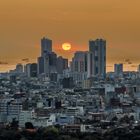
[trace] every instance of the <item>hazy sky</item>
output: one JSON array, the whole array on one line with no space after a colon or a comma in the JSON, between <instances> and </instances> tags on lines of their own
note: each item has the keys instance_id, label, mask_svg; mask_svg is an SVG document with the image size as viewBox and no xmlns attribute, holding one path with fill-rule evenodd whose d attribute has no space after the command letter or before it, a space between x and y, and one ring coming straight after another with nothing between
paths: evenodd
<instances>
[{"instance_id":1,"label":"hazy sky","mask_svg":"<svg viewBox=\"0 0 140 140\"><path fill-rule=\"evenodd\" d=\"M21 58L30 58L31 61L36 61L36 57L40 55L40 38L46 36L53 40L54 50L60 55L71 58L74 51L79 50L88 50L88 40L90 39L103 38L107 40L107 55L108 65L118 62L122 62L128 58L134 63L132 67L135 68L135 64L140 62L140 0L1 0L0 3L0 61L8 62L10 64L6 66L0 64L0 70L9 69L10 65L21 62ZM63 51L61 48L61 44L65 42L70 42L72 45L72 50L67 52Z\"/></svg>"}]
</instances>

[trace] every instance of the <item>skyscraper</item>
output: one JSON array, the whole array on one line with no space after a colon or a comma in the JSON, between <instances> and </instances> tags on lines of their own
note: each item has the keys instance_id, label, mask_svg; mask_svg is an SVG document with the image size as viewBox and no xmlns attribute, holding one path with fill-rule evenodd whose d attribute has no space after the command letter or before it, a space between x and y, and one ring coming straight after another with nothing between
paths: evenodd
<instances>
[{"instance_id":1,"label":"skyscraper","mask_svg":"<svg viewBox=\"0 0 140 140\"><path fill-rule=\"evenodd\" d=\"M122 76L123 72L123 64L115 64L114 67L114 71L117 77L118 76Z\"/></svg>"},{"instance_id":2,"label":"skyscraper","mask_svg":"<svg viewBox=\"0 0 140 140\"><path fill-rule=\"evenodd\" d=\"M26 64L25 68L25 72L27 77L37 77L37 63L29 63L27 64Z\"/></svg>"},{"instance_id":3,"label":"skyscraper","mask_svg":"<svg viewBox=\"0 0 140 140\"><path fill-rule=\"evenodd\" d=\"M48 53L52 52L52 40L51 40L47 38L43 37L41 40L41 56L45 56L47 52Z\"/></svg>"},{"instance_id":4,"label":"skyscraper","mask_svg":"<svg viewBox=\"0 0 140 140\"><path fill-rule=\"evenodd\" d=\"M95 64L94 57L94 53L90 52L87 52L87 77L90 78L88 77L93 77L95 73L95 69L94 64L95 66L94 62Z\"/></svg>"},{"instance_id":5,"label":"skyscraper","mask_svg":"<svg viewBox=\"0 0 140 140\"><path fill-rule=\"evenodd\" d=\"M57 59L57 65L56 63L57 68L57 72L60 74L62 74L64 69L67 69L68 67L68 59L66 59L61 56L60 55Z\"/></svg>"},{"instance_id":6,"label":"skyscraper","mask_svg":"<svg viewBox=\"0 0 140 140\"><path fill-rule=\"evenodd\" d=\"M44 68L44 57L38 57L38 73L39 75L45 73Z\"/></svg>"},{"instance_id":7,"label":"skyscraper","mask_svg":"<svg viewBox=\"0 0 140 140\"><path fill-rule=\"evenodd\" d=\"M87 72L87 52L81 51L77 51L76 53L75 51L74 57L72 59L72 68L71 68L73 72Z\"/></svg>"},{"instance_id":8,"label":"skyscraper","mask_svg":"<svg viewBox=\"0 0 140 140\"><path fill-rule=\"evenodd\" d=\"M92 52L94 57L94 61L93 66L94 64L93 69L94 67L93 71L93 75L96 76L105 77L106 71L106 41L102 39L98 39L94 40L90 40L89 43L89 52Z\"/></svg>"},{"instance_id":9,"label":"skyscraper","mask_svg":"<svg viewBox=\"0 0 140 140\"><path fill-rule=\"evenodd\" d=\"M49 39L44 37L44 38L41 39L41 55L42 56L38 57L38 74L39 74L43 75L42 74L48 77L50 76L50 73L56 73L56 65L57 57L56 52L55 54L52 50L52 40Z\"/></svg>"},{"instance_id":10,"label":"skyscraper","mask_svg":"<svg viewBox=\"0 0 140 140\"><path fill-rule=\"evenodd\" d=\"M21 64L17 64L16 67L16 72L19 73L23 73L23 65Z\"/></svg>"},{"instance_id":11,"label":"skyscraper","mask_svg":"<svg viewBox=\"0 0 140 140\"><path fill-rule=\"evenodd\" d=\"M30 77L37 77L37 64L36 63L32 63L30 66Z\"/></svg>"}]
</instances>

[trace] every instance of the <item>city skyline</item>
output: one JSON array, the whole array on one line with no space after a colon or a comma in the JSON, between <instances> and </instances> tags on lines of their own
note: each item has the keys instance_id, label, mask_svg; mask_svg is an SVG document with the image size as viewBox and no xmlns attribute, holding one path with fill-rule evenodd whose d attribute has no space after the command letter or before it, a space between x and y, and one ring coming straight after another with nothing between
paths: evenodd
<instances>
[{"instance_id":1,"label":"city skyline","mask_svg":"<svg viewBox=\"0 0 140 140\"><path fill-rule=\"evenodd\" d=\"M70 59L73 57L73 53L78 50L85 51L88 49L88 42L90 39L103 38L107 39L107 71L112 70L113 72L113 63L126 63L125 60L128 59L133 63L130 65L125 64L124 69L127 70L136 70L139 63L140 57L139 53L140 41L140 32L139 28L140 18L137 16L140 12L139 8L140 0L131 1L133 0L126 1L116 0L115 1L109 0L95 0L79 1L81 0L73 1L75 0L67 1L63 0L57 1L42 0L38 1L29 0L19 1L18 0L8 1L6 0L1 2L0 7L0 13L1 17L0 22L0 62L2 62L0 66L0 71L6 71L12 68L14 68L16 63L22 63L24 58L29 58L31 62L35 62L40 53L40 44L39 40L44 36L47 36L53 40L53 46L54 50L57 54ZM62 43L68 42L72 44L72 49L68 51L64 51L62 48ZM3 64L3 62L8 63L9 64Z\"/></svg>"},{"instance_id":2,"label":"city skyline","mask_svg":"<svg viewBox=\"0 0 140 140\"><path fill-rule=\"evenodd\" d=\"M88 42L88 45L86 50L76 50L74 51L70 49L71 50L64 50L62 46L61 51L64 53L62 54L58 52L60 51L55 50L53 43L53 40L50 40L50 38L47 38L43 37L40 42L40 47L39 45L40 49L38 51L38 55L37 57L33 59L29 58L19 58L18 62L17 62L11 64L6 61L0 61L1 65L0 70L0 72L6 72L10 70L15 69L15 68L17 64L21 64L25 65L29 63L37 63L38 59L37 61L39 55L43 53L42 50L42 44L44 44L46 46L43 42L44 39L47 39L51 41L51 47L52 45L51 51L54 51L57 55L61 57L62 56L67 59L69 59L69 62L73 60L72 59L74 55L74 53L78 52L80 51L85 52L89 50L90 42L94 41L92 40L94 39L90 39ZM124 59L124 61L116 61L116 63L121 62L124 66L124 71L137 71L139 64L140 63L136 64L132 64L134 63L129 59ZM108 63L107 61L106 70L108 72L113 72L114 70L114 66L115 62L113 63ZM71 56L72 57L67 57L67 54L71 52L73 52ZM100 40L100 38L95 39L98 40ZM106 57L108 58L108 54ZM46 50L43 51L46 52ZM64 55L65 53L66 55L66 56ZM61 45L63 45L62 43ZM108 46L107 47L108 49Z\"/></svg>"}]
</instances>

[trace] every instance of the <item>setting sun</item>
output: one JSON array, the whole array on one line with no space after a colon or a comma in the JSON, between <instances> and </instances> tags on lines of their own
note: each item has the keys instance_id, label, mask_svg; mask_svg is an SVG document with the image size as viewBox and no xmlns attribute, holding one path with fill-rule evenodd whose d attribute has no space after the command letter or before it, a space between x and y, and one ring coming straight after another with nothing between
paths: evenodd
<instances>
[{"instance_id":1,"label":"setting sun","mask_svg":"<svg viewBox=\"0 0 140 140\"><path fill-rule=\"evenodd\" d=\"M71 48L71 44L69 43L63 43L62 45L62 49L66 51L70 50Z\"/></svg>"}]
</instances>

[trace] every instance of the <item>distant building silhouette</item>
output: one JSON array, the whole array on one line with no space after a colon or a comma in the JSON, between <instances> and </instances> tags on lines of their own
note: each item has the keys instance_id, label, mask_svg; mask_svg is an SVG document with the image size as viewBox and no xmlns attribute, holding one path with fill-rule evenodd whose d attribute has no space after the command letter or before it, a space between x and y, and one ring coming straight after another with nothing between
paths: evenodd
<instances>
[{"instance_id":1,"label":"distant building silhouette","mask_svg":"<svg viewBox=\"0 0 140 140\"><path fill-rule=\"evenodd\" d=\"M49 51L49 53L52 52L52 40L51 40L47 38L43 37L41 40L41 56L45 56L47 52L48 53Z\"/></svg>"},{"instance_id":2,"label":"distant building silhouette","mask_svg":"<svg viewBox=\"0 0 140 140\"><path fill-rule=\"evenodd\" d=\"M37 63L29 63L27 64L26 64L25 68L25 72L27 77L37 77Z\"/></svg>"},{"instance_id":3,"label":"distant building silhouette","mask_svg":"<svg viewBox=\"0 0 140 140\"><path fill-rule=\"evenodd\" d=\"M90 40L89 43L89 52L92 52L93 54L94 59L94 63L91 64L95 65L93 67L93 75L98 76L104 77L106 74L106 41L102 39L97 39L95 40Z\"/></svg>"},{"instance_id":4,"label":"distant building silhouette","mask_svg":"<svg viewBox=\"0 0 140 140\"><path fill-rule=\"evenodd\" d=\"M122 76L123 74L123 64L114 64L114 71L116 76Z\"/></svg>"},{"instance_id":5,"label":"distant building silhouette","mask_svg":"<svg viewBox=\"0 0 140 140\"><path fill-rule=\"evenodd\" d=\"M19 73L23 73L23 68L24 70L22 63L21 65L20 63L16 65L16 72Z\"/></svg>"},{"instance_id":6,"label":"distant building silhouette","mask_svg":"<svg viewBox=\"0 0 140 140\"><path fill-rule=\"evenodd\" d=\"M60 55L57 59L57 63L56 64L57 68L57 72L60 74L62 74L64 72L62 71L68 68L68 59L66 59L61 56Z\"/></svg>"},{"instance_id":7,"label":"distant building silhouette","mask_svg":"<svg viewBox=\"0 0 140 140\"><path fill-rule=\"evenodd\" d=\"M74 72L87 72L87 52L82 51L79 51L75 52L73 59L72 57L72 61L71 68L72 66L71 70Z\"/></svg>"}]
</instances>

